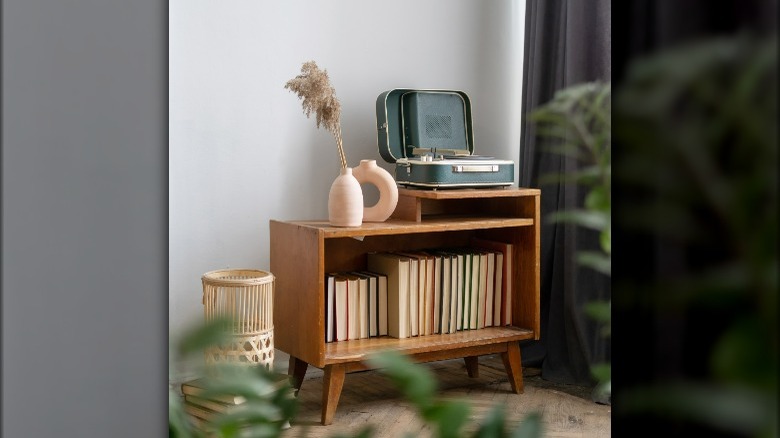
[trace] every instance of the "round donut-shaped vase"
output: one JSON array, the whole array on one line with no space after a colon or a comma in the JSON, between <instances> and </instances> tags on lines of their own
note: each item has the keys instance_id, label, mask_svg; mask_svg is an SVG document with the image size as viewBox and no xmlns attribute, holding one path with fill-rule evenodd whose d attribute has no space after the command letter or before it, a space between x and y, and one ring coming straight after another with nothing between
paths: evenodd
<instances>
[{"instance_id":1,"label":"round donut-shaped vase","mask_svg":"<svg viewBox=\"0 0 780 438\"><path fill-rule=\"evenodd\" d=\"M398 189L395 181L391 174L376 164L376 160L361 160L360 165L354 168L353 174L360 184L372 184L379 190L379 199L375 205L363 208L363 222L382 222L388 219L395 209L398 201Z\"/></svg>"}]
</instances>

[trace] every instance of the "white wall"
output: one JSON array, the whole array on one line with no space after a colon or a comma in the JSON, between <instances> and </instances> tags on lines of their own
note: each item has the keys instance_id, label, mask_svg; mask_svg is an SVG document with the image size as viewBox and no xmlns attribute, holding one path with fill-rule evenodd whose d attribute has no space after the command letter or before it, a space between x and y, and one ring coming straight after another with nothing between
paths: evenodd
<instances>
[{"instance_id":1,"label":"white wall","mask_svg":"<svg viewBox=\"0 0 780 438\"><path fill-rule=\"evenodd\" d=\"M476 152L517 161L519 156L524 0L398 0L390 3L364 0L317 1L271 0L170 0L169 9L169 332L172 343L188 328L202 321L201 274L214 269L243 267L269 269L269 219L326 219L328 190L340 167L334 139L304 116L298 97L284 88L285 82L299 73L302 62L313 59L328 72L342 106L342 127L348 164L355 167L361 159L373 159L392 172L378 154L375 127L375 99L384 90L402 87L464 90L472 99ZM190 376L192 364L174 363L172 381Z\"/></svg>"}]
</instances>

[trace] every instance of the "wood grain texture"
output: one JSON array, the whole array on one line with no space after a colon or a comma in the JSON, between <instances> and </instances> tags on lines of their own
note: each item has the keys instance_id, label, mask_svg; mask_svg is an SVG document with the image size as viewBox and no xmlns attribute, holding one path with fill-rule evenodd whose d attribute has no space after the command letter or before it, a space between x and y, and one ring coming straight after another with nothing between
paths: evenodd
<instances>
[{"instance_id":1,"label":"wood grain texture","mask_svg":"<svg viewBox=\"0 0 780 438\"><path fill-rule=\"evenodd\" d=\"M367 236L416 234L431 233L447 231L519 227L526 226L531 227L534 223L533 219L529 218L497 217L467 216L458 216L456 217L442 217L432 218L421 223L393 219L379 223L365 223L358 227L333 227L323 221L295 221L289 223L305 228L322 232L325 239L344 237L361 238Z\"/></svg>"},{"instance_id":2,"label":"wood grain texture","mask_svg":"<svg viewBox=\"0 0 780 438\"><path fill-rule=\"evenodd\" d=\"M493 327L476 330L462 331L450 334L440 335L441 334L402 339L388 337L372 338L343 342L337 342L326 344L326 363L335 363L364 361L372 354L386 350L395 350L407 355L444 352L454 350L460 350L467 352L469 348L475 351L493 345L499 345L522 340L532 339L534 335L532 331L511 326L509 327ZM488 353L478 353L452 357L460 357L478 355Z\"/></svg>"},{"instance_id":3,"label":"wood grain texture","mask_svg":"<svg viewBox=\"0 0 780 438\"><path fill-rule=\"evenodd\" d=\"M527 228L519 229L516 236L518 244L515 249L515 284L513 308L515 324L532 329L536 335L534 339L538 340L540 335L540 236L541 228L539 195L523 199L522 210L522 215L531 215L534 219L534 226Z\"/></svg>"},{"instance_id":4,"label":"wood grain texture","mask_svg":"<svg viewBox=\"0 0 780 438\"><path fill-rule=\"evenodd\" d=\"M323 258L324 250L320 231L312 228L302 227L292 223L280 222L271 220L270 225L270 268L276 279L274 302L274 330L276 347L310 364L320 367L324 366L323 358L324 336L324 287Z\"/></svg>"},{"instance_id":5,"label":"wood grain texture","mask_svg":"<svg viewBox=\"0 0 780 438\"><path fill-rule=\"evenodd\" d=\"M530 413L541 413L545 437L573 437L606 438L611 437L611 406L593 403L590 399L591 388L559 384L542 379L538 369L529 369L524 378L525 386L523 395L516 395L511 388L499 354L480 357L480 375L476 378L468 378L462 359L434 362L423 365L435 375L439 398L446 401L463 402L470 406L468 422L459 436L472 436L491 410L498 408L504 409L509 430L515 430ZM323 371L314 368L306 377L303 390L298 394L299 408L291 428L282 432L282 438L307 437L331 438L338 435L354 436L365 427L373 427L373 437L401 437L408 433L413 436L426 437L436 436L430 425L423 421L414 408L400 393L391 380L379 370L351 374L347 377L332 424L328 426L321 425ZM285 358L282 351L276 355Z\"/></svg>"},{"instance_id":6,"label":"wood grain texture","mask_svg":"<svg viewBox=\"0 0 780 438\"><path fill-rule=\"evenodd\" d=\"M346 367L342 364L327 365L324 370L324 385L322 394L323 406L321 420L322 425L327 425L332 424L345 379Z\"/></svg>"},{"instance_id":7,"label":"wood grain texture","mask_svg":"<svg viewBox=\"0 0 780 438\"><path fill-rule=\"evenodd\" d=\"M464 357L468 375L479 377L477 357L497 353L503 358L506 375L514 392L523 391L522 371L517 341L540 338L539 264L540 242L539 189L516 188L512 189L480 189L424 191L399 188L399 206L407 211L398 213L409 220L392 219L381 223L366 223L356 227L333 227L326 221L271 221L271 272L277 277L274 304L274 319L277 347L302 362L290 362L290 372L303 378L308 364L325 370L326 379L323 394L322 422L327 424L334 418L346 371L368 370L366 361L372 354L389 349L398 351L417 362L427 362ZM514 246L512 326L497 327L402 339L386 337L324 343L324 284L327 273L365 269L367 254L374 251L409 251L419 249L464 246L474 237L510 243Z\"/></svg>"},{"instance_id":8,"label":"wood grain texture","mask_svg":"<svg viewBox=\"0 0 780 438\"><path fill-rule=\"evenodd\" d=\"M424 189L398 188L399 197L404 196L426 199L458 199L481 198L508 197L533 196L541 194L541 190L536 188L518 188L505 187L501 188L486 188L488 189L469 188L453 190L428 190Z\"/></svg>"},{"instance_id":9,"label":"wood grain texture","mask_svg":"<svg viewBox=\"0 0 780 438\"><path fill-rule=\"evenodd\" d=\"M519 344L515 343L510 343L506 352L501 353L501 357L513 392L517 394L523 393L524 389L523 384L522 365Z\"/></svg>"},{"instance_id":10,"label":"wood grain texture","mask_svg":"<svg viewBox=\"0 0 780 438\"><path fill-rule=\"evenodd\" d=\"M408 221L421 222L421 204L417 198L406 196L400 196L401 189L399 189L399 196L395 210L391 215L391 218Z\"/></svg>"}]
</instances>

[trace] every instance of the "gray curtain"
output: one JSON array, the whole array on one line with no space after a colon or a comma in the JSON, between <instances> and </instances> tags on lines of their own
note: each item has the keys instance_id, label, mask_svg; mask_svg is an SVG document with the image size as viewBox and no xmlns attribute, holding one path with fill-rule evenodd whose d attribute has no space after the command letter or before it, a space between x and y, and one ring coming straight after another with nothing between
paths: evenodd
<instances>
[{"instance_id":1,"label":"gray curtain","mask_svg":"<svg viewBox=\"0 0 780 438\"><path fill-rule=\"evenodd\" d=\"M541 340L521 344L524 365L542 367L542 378L562 383L592 384L590 365L610 360L609 340L601 334L598 324L585 315L583 308L587 302L610 299L611 290L610 279L589 269L578 266L574 258L577 251L599 248L597 233L566 224L552 224L543 220L553 212L582 206L585 190L572 185L539 184L542 175L573 171L578 165L573 159L546 152L544 142L536 137L534 126L526 121L525 114L552 99L556 91L579 83L600 80L605 82L611 80L611 3L607 1L528 0L526 9L523 96L523 115L519 163L520 173L519 186L541 188L541 232Z\"/></svg>"}]
</instances>

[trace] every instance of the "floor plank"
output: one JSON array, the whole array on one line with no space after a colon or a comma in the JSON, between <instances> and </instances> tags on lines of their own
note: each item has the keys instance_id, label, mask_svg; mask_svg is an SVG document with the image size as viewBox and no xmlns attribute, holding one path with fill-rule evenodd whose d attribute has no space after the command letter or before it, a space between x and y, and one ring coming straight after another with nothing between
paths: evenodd
<instances>
[{"instance_id":1,"label":"floor plank","mask_svg":"<svg viewBox=\"0 0 780 438\"><path fill-rule=\"evenodd\" d=\"M479 357L479 377L469 378L463 359L435 362L422 365L429 367L436 376L440 397L449 400L466 400L471 406L470 422L463 430L467 433L475 431L493 406L502 405L505 410L507 423L516 428L532 411L541 413L545 437L611 437L611 407L590 401L590 388L568 385L559 385L543 380L538 370L524 369L525 393L513 394L500 355ZM417 437L428 437L433 435L430 427L420 420L412 406L404 400L389 380L378 371L366 371L347 374L332 425L326 426L320 424L322 401L323 372L310 366L298 394L299 412L282 436L286 438L301 437L330 437L340 434L353 435L368 426L374 428L374 437L398 437L408 433ZM277 350L274 368L282 372L287 372L288 356Z\"/></svg>"}]
</instances>

